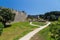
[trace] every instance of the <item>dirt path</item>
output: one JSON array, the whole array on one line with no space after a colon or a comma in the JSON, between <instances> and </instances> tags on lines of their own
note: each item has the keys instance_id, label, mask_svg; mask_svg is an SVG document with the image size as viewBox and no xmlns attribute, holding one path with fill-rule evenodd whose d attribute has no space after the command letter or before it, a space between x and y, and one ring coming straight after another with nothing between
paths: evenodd
<instances>
[{"instance_id":1,"label":"dirt path","mask_svg":"<svg viewBox=\"0 0 60 40\"><path fill-rule=\"evenodd\" d=\"M50 24L52 23L48 22L46 25L42 26L32 24L32 22L30 22L30 25L34 26L38 26L39 28L36 29L29 33L23 37L18 40L30 40L30 38L34 36L36 33L45 28Z\"/></svg>"}]
</instances>

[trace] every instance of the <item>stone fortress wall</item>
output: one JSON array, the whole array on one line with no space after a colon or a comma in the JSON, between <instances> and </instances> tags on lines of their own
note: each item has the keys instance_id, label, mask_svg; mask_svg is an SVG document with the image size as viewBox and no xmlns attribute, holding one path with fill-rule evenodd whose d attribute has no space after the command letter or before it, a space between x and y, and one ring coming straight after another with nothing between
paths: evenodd
<instances>
[{"instance_id":1,"label":"stone fortress wall","mask_svg":"<svg viewBox=\"0 0 60 40\"><path fill-rule=\"evenodd\" d=\"M14 23L15 22L20 22L18 21L22 22L26 21L27 16L25 12L21 11L15 11L14 9L13 13L15 13Z\"/></svg>"}]
</instances>

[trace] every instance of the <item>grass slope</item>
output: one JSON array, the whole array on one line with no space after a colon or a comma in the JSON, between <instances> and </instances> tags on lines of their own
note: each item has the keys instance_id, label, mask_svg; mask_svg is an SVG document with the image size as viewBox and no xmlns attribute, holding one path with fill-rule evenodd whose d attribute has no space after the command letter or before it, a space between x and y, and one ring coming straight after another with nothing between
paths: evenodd
<instances>
[{"instance_id":1,"label":"grass slope","mask_svg":"<svg viewBox=\"0 0 60 40\"><path fill-rule=\"evenodd\" d=\"M28 23L30 22L18 22L13 24L12 23L11 27L5 28L4 27L3 32L1 36L0 35L0 40L17 40L28 33L29 32L35 29L36 28L38 28L36 26L32 26Z\"/></svg>"},{"instance_id":2,"label":"grass slope","mask_svg":"<svg viewBox=\"0 0 60 40\"><path fill-rule=\"evenodd\" d=\"M37 25L41 25L42 26L46 24L47 23L41 22L33 22L33 24Z\"/></svg>"}]
</instances>

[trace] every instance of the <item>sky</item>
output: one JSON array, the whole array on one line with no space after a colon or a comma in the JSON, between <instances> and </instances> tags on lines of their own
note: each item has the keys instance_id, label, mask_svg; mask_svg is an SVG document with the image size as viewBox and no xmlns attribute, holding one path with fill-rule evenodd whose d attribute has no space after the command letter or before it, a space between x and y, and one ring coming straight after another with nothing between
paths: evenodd
<instances>
[{"instance_id":1,"label":"sky","mask_svg":"<svg viewBox=\"0 0 60 40\"><path fill-rule=\"evenodd\" d=\"M60 11L60 0L0 0L0 6L1 6L14 9L15 10L21 11L25 11L27 14L32 15L44 14L44 13L52 11Z\"/></svg>"}]
</instances>

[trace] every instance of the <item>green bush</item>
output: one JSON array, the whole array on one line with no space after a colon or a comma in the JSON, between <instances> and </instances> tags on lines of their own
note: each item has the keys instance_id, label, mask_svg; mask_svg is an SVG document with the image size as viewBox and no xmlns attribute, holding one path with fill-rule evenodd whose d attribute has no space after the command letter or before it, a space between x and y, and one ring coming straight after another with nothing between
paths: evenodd
<instances>
[{"instance_id":1,"label":"green bush","mask_svg":"<svg viewBox=\"0 0 60 40\"><path fill-rule=\"evenodd\" d=\"M4 27L2 23L0 21L0 36L2 34L3 30Z\"/></svg>"},{"instance_id":2,"label":"green bush","mask_svg":"<svg viewBox=\"0 0 60 40\"><path fill-rule=\"evenodd\" d=\"M60 21L60 16L58 19L59 23Z\"/></svg>"}]
</instances>

